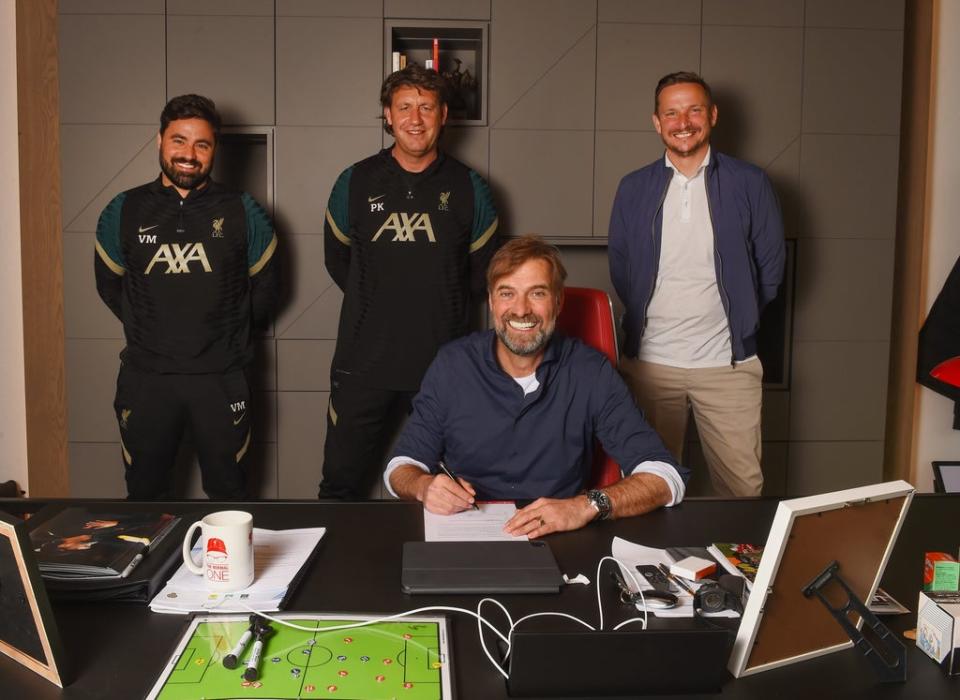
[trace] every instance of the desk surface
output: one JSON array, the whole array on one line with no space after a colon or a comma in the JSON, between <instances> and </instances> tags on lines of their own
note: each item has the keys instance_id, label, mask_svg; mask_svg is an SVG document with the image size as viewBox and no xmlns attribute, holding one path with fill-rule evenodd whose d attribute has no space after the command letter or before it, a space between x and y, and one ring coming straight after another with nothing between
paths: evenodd
<instances>
[{"instance_id":1,"label":"desk surface","mask_svg":"<svg viewBox=\"0 0 960 700\"><path fill-rule=\"evenodd\" d=\"M312 567L290 602L287 610L347 613L391 613L431 604L475 608L476 596L408 596L399 590L402 542L422 539L422 517L419 505L398 502L324 503L315 502L257 502L239 506L254 513L255 525L271 529L324 526L328 529ZM6 698L140 698L149 691L186 626L184 617L151 613L145 606L64 603L53 606L64 646L75 673L71 686L61 690L0 654L0 695ZM582 572L593 580L598 556L609 553L614 535L651 546L694 545L717 541L764 542L778 501L765 499L730 501L692 499L677 507L630 519L592 524L580 531L547 536L562 571L571 575ZM960 679L946 677L936 664L908 642L907 684L884 686L875 681L868 663L852 649L729 682L723 687L722 698L808 697L934 698L959 696ZM955 525L960 507L960 495L920 495L916 496L881 585L913 611L916 607L925 550L955 551L958 543ZM451 620L456 697L463 700L507 698L504 682L481 653L474 620L455 615ZM542 609L566 611L595 623L597 616L595 591L583 586L567 586L560 594L545 596L498 596L515 617ZM165 511L194 515L222 509L206 501L162 504ZM895 632L915 626L916 613L884 619ZM628 614L608 599L604 614L622 618ZM111 502L110 508L138 508L137 504ZM0 501L0 508L22 506L23 501ZM652 620L652 626L671 625L671 621Z\"/></svg>"}]
</instances>

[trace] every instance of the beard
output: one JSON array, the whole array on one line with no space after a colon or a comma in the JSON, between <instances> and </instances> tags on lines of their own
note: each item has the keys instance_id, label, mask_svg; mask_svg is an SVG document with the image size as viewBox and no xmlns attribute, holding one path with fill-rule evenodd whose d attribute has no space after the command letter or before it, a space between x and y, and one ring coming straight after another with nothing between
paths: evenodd
<instances>
[{"instance_id":1,"label":"beard","mask_svg":"<svg viewBox=\"0 0 960 700\"><path fill-rule=\"evenodd\" d=\"M212 167L212 161L205 170L199 161L179 158L168 161L161 154L159 159L161 169L165 176L178 187L183 189L190 190L196 189L205 183ZM186 173L176 170L175 163L180 163L196 165L198 169L192 173Z\"/></svg>"},{"instance_id":2,"label":"beard","mask_svg":"<svg viewBox=\"0 0 960 700\"><path fill-rule=\"evenodd\" d=\"M524 357L535 355L541 351L549 341L555 329L555 321L548 324L541 323L540 327L536 334L524 340L512 337L509 325L509 321L533 322L542 321L539 317L530 315L522 318L514 316L506 316L500 319L496 326L496 334L501 341L513 354Z\"/></svg>"}]
</instances>

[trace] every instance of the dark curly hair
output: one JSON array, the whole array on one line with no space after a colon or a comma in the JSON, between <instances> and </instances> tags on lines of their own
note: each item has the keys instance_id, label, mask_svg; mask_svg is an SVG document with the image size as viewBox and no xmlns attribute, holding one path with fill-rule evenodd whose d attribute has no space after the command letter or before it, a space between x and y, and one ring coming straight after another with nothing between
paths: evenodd
<instances>
[{"instance_id":1,"label":"dark curly hair","mask_svg":"<svg viewBox=\"0 0 960 700\"><path fill-rule=\"evenodd\" d=\"M221 117L213 100L204 96L193 94L185 94L173 98L164 106L160 119L160 135L165 132L170 122L183 119L197 118L207 121L213 129L215 138L219 139L221 124Z\"/></svg>"}]
</instances>

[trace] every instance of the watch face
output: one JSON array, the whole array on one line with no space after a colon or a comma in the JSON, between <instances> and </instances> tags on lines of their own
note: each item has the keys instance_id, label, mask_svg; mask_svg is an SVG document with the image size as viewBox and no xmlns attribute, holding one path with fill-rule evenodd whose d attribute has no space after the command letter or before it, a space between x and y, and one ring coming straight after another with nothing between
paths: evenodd
<instances>
[{"instance_id":1,"label":"watch face","mask_svg":"<svg viewBox=\"0 0 960 700\"><path fill-rule=\"evenodd\" d=\"M590 490L586 494L591 503L598 511L599 515L599 519L603 520L609 517L612 508L610 500L605 492L598 490Z\"/></svg>"}]
</instances>

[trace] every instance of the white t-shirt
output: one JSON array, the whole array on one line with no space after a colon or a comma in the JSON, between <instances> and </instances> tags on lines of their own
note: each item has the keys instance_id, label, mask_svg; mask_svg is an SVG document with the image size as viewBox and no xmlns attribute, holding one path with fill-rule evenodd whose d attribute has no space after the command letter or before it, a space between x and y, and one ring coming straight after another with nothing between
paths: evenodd
<instances>
[{"instance_id":1,"label":"white t-shirt","mask_svg":"<svg viewBox=\"0 0 960 700\"><path fill-rule=\"evenodd\" d=\"M689 178L677 170L665 154L665 163L674 171L663 205L663 219L658 274L653 294L647 310L647 321L639 351L639 359L654 363L683 368L719 367L731 364L732 354L728 321L720 296L714 259L714 235L707 199L705 172L711 156L709 148L696 174Z\"/></svg>"}]
</instances>

